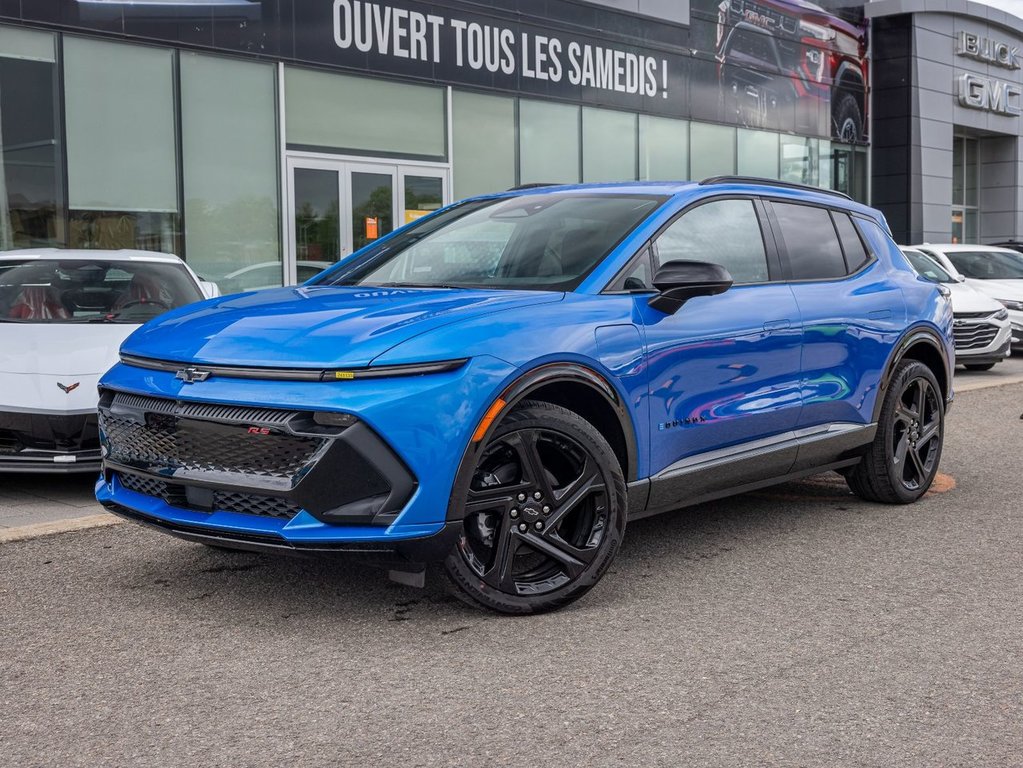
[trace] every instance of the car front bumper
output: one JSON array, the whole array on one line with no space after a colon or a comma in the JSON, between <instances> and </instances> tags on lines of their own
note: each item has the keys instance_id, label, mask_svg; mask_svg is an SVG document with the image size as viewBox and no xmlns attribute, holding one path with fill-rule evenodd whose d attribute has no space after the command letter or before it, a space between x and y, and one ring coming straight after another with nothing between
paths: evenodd
<instances>
[{"instance_id":1,"label":"car front bumper","mask_svg":"<svg viewBox=\"0 0 1023 768\"><path fill-rule=\"evenodd\" d=\"M0 473L75 473L96 472L100 469L101 459L96 415L95 411L73 414L58 414L15 411L0 411Z\"/></svg>"},{"instance_id":2,"label":"car front bumper","mask_svg":"<svg viewBox=\"0 0 1023 768\"><path fill-rule=\"evenodd\" d=\"M100 413L106 459L95 497L112 512L178 536L229 547L308 554L349 553L384 562L425 562L441 558L431 541L448 535L447 513L455 475L471 434L495 394L516 370L494 358L474 358L460 370L412 377L343 382L289 382L223 378L185 385L171 374L118 365L101 382ZM345 428L321 434L311 418L325 414L352 416ZM387 487L366 490L366 476L384 477Z\"/></svg>"}]
</instances>

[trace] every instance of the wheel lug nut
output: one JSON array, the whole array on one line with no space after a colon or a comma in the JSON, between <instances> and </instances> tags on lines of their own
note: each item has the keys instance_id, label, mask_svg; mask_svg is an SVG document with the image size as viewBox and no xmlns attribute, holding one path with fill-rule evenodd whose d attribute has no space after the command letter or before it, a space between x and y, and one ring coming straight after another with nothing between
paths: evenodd
<instances>
[{"instance_id":1,"label":"wheel lug nut","mask_svg":"<svg viewBox=\"0 0 1023 768\"><path fill-rule=\"evenodd\" d=\"M529 529L528 528L527 524L523 522L519 524L518 528L520 532L525 532Z\"/></svg>"},{"instance_id":2,"label":"wheel lug nut","mask_svg":"<svg viewBox=\"0 0 1023 768\"><path fill-rule=\"evenodd\" d=\"M551 509L548 505L543 505L542 510L543 514L546 515L550 513Z\"/></svg>"},{"instance_id":3,"label":"wheel lug nut","mask_svg":"<svg viewBox=\"0 0 1023 768\"><path fill-rule=\"evenodd\" d=\"M519 514L519 513L518 509L512 509L510 512L510 516L513 520L514 519L518 518Z\"/></svg>"},{"instance_id":4,"label":"wheel lug nut","mask_svg":"<svg viewBox=\"0 0 1023 768\"><path fill-rule=\"evenodd\" d=\"M534 525L535 529L539 531L543 529L543 524L541 521L537 521Z\"/></svg>"},{"instance_id":5,"label":"wheel lug nut","mask_svg":"<svg viewBox=\"0 0 1023 768\"><path fill-rule=\"evenodd\" d=\"M526 500L526 496L524 493L520 493L517 497L518 501L522 502Z\"/></svg>"},{"instance_id":6,"label":"wheel lug nut","mask_svg":"<svg viewBox=\"0 0 1023 768\"><path fill-rule=\"evenodd\" d=\"M540 491L537 491L533 493L533 497L536 501L542 498L542 495Z\"/></svg>"}]
</instances>

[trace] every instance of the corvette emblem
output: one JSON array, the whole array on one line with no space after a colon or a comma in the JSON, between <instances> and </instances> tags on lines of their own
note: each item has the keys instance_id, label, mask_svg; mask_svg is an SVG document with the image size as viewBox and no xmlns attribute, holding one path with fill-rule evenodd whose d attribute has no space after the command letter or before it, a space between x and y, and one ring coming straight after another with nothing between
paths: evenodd
<instances>
[{"instance_id":1,"label":"corvette emblem","mask_svg":"<svg viewBox=\"0 0 1023 768\"><path fill-rule=\"evenodd\" d=\"M80 386L80 382L76 382L69 385L57 382L57 386L64 392L68 394Z\"/></svg>"},{"instance_id":2,"label":"corvette emblem","mask_svg":"<svg viewBox=\"0 0 1023 768\"><path fill-rule=\"evenodd\" d=\"M210 371L189 366L176 372L175 378L181 380L185 383L190 384L205 381L211 375Z\"/></svg>"}]
</instances>

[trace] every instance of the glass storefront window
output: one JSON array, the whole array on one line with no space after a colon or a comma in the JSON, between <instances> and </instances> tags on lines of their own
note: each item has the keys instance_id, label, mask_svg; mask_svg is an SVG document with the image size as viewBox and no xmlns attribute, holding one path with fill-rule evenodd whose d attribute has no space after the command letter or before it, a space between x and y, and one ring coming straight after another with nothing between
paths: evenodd
<instances>
[{"instance_id":1,"label":"glass storefront window","mask_svg":"<svg viewBox=\"0 0 1023 768\"><path fill-rule=\"evenodd\" d=\"M405 175L404 180L404 218L398 225L403 225L429 214L443 206L443 180L438 176Z\"/></svg>"},{"instance_id":2,"label":"glass storefront window","mask_svg":"<svg viewBox=\"0 0 1023 768\"><path fill-rule=\"evenodd\" d=\"M621 112L587 107L582 109L583 143L583 182L629 181L637 178L636 160L637 156L637 116L633 113Z\"/></svg>"},{"instance_id":3,"label":"glass storefront window","mask_svg":"<svg viewBox=\"0 0 1023 768\"><path fill-rule=\"evenodd\" d=\"M978 139L957 134L953 141L953 179L951 219L952 243L966 243L977 242L979 238L978 223Z\"/></svg>"},{"instance_id":4,"label":"glass storefront window","mask_svg":"<svg viewBox=\"0 0 1023 768\"><path fill-rule=\"evenodd\" d=\"M393 231L393 213L394 195L393 176L389 174L355 171L351 172L351 195L353 251L361 248L373 241Z\"/></svg>"},{"instance_id":5,"label":"glass storefront window","mask_svg":"<svg viewBox=\"0 0 1023 768\"><path fill-rule=\"evenodd\" d=\"M453 150L452 167L455 199L504 190L514 186L516 166L515 127L515 99L455 91L452 95L452 138Z\"/></svg>"},{"instance_id":6,"label":"glass storefront window","mask_svg":"<svg viewBox=\"0 0 1023 768\"><path fill-rule=\"evenodd\" d=\"M293 177L295 220L296 259L300 265L304 262L332 263L338 259L341 253L339 202L339 175L338 171L304 168L295 168Z\"/></svg>"},{"instance_id":7,"label":"glass storefront window","mask_svg":"<svg viewBox=\"0 0 1023 768\"><path fill-rule=\"evenodd\" d=\"M646 180L684 180L689 178L689 125L688 121L639 114L639 155L640 159L639 178Z\"/></svg>"},{"instance_id":8,"label":"glass storefront window","mask_svg":"<svg viewBox=\"0 0 1023 768\"><path fill-rule=\"evenodd\" d=\"M64 36L64 71L67 133L68 205L70 212L69 246L81 248L134 248L180 253L180 220L178 204L173 50Z\"/></svg>"},{"instance_id":9,"label":"glass storefront window","mask_svg":"<svg viewBox=\"0 0 1023 768\"><path fill-rule=\"evenodd\" d=\"M281 284L278 163L275 109L275 71L272 65L183 52L180 59L183 186L185 206L185 243L188 262L201 276L219 283L225 292Z\"/></svg>"},{"instance_id":10,"label":"glass storefront window","mask_svg":"<svg viewBox=\"0 0 1023 768\"><path fill-rule=\"evenodd\" d=\"M2 171L0 175L0 249L22 248L61 245L65 241L62 190L62 172L55 36L46 32L0 27L0 148L2 152Z\"/></svg>"},{"instance_id":11,"label":"glass storefront window","mask_svg":"<svg viewBox=\"0 0 1023 768\"><path fill-rule=\"evenodd\" d=\"M780 179L787 182L804 184L816 186L819 179L819 140L814 138L786 135L782 135L780 139Z\"/></svg>"},{"instance_id":12,"label":"glass storefront window","mask_svg":"<svg viewBox=\"0 0 1023 768\"><path fill-rule=\"evenodd\" d=\"M386 81L291 67L285 67L285 104L286 140L290 148L333 149L405 155L427 159L444 159L447 154L445 130L446 116L444 88Z\"/></svg>"},{"instance_id":13,"label":"glass storefront window","mask_svg":"<svg viewBox=\"0 0 1023 768\"><path fill-rule=\"evenodd\" d=\"M854 199L861 202L867 202L867 153L865 148L836 143L832 145L833 155L831 166L833 170L833 188L849 195Z\"/></svg>"},{"instance_id":14,"label":"glass storefront window","mask_svg":"<svg viewBox=\"0 0 1023 768\"><path fill-rule=\"evenodd\" d=\"M736 173L736 129L733 127L693 122L690 128L691 179L698 181L705 178L721 175L732 175Z\"/></svg>"},{"instance_id":15,"label":"glass storefront window","mask_svg":"<svg viewBox=\"0 0 1023 768\"><path fill-rule=\"evenodd\" d=\"M740 175L753 176L772 179L779 179L779 135L775 133L745 129L738 129L737 136L737 170Z\"/></svg>"},{"instance_id":16,"label":"glass storefront window","mask_svg":"<svg viewBox=\"0 0 1023 768\"><path fill-rule=\"evenodd\" d=\"M833 188L832 172L833 166L832 141L822 139L819 143L819 177L817 185L828 190Z\"/></svg>"},{"instance_id":17,"label":"glass storefront window","mask_svg":"<svg viewBox=\"0 0 1023 768\"><path fill-rule=\"evenodd\" d=\"M580 108L576 106L527 100L521 100L519 107L519 133L520 183L576 183L580 181Z\"/></svg>"}]
</instances>

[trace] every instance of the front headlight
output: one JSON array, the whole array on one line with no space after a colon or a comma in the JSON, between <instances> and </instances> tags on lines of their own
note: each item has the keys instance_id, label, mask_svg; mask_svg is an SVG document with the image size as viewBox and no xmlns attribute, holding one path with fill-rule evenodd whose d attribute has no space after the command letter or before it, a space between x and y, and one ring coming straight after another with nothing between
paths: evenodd
<instances>
[{"instance_id":1,"label":"front headlight","mask_svg":"<svg viewBox=\"0 0 1023 768\"><path fill-rule=\"evenodd\" d=\"M1001 309L994 313L991 317L996 320L1008 320L1008 311L1005 309Z\"/></svg>"},{"instance_id":2,"label":"front headlight","mask_svg":"<svg viewBox=\"0 0 1023 768\"><path fill-rule=\"evenodd\" d=\"M799 26L800 32L803 36L827 42L834 40L837 32L824 26L804 20L799 20Z\"/></svg>"},{"instance_id":3,"label":"front headlight","mask_svg":"<svg viewBox=\"0 0 1023 768\"><path fill-rule=\"evenodd\" d=\"M999 302L1009 310L1018 311L1023 311L1023 301L1012 300L1002 299L998 299Z\"/></svg>"}]
</instances>

